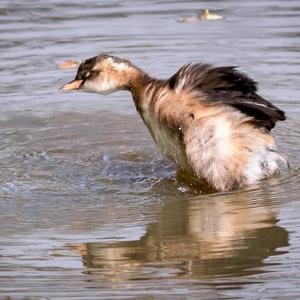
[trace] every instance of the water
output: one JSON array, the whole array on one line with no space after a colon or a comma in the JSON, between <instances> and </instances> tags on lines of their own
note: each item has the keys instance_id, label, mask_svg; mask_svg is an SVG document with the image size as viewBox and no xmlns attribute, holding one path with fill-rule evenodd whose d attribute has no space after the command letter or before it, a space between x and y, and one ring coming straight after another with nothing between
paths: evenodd
<instances>
[{"instance_id":1,"label":"water","mask_svg":"<svg viewBox=\"0 0 300 300\"><path fill-rule=\"evenodd\" d=\"M0 72L1 76L0 113L0 212L0 299L297 299L300 294L300 204L299 199L300 173L299 162L300 131L299 127L300 5L299 1L171 1L68 1L64 0L44 1L24 1L2 0L0 4ZM92 94L59 92L58 87L73 78L75 72L58 70L57 64L67 59L83 59L102 52L108 52L127 58L157 77L171 76L182 64L192 61L202 61L223 65L238 65L260 83L260 93L287 112L288 120L278 124L274 131L280 150L288 156L291 164L291 171L265 181L258 185L230 193L207 194L176 180L174 165L162 157L136 113L130 95L124 92L104 97ZM204 8L214 9L226 18L221 21L184 24L175 21L183 16L189 16Z\"/></svg>"}]
</instances>

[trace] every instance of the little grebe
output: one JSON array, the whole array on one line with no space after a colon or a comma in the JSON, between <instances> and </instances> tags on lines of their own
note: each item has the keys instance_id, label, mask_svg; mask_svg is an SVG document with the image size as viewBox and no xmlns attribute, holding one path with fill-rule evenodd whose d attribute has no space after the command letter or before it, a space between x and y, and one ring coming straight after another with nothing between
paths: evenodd
<instances>
[{"instance_id":1,"label":"little grebe","mask_svg":"<svg viewBox=\"0 0 300 300\"><path fill-rule=\"evenodd\" d=\"M79 66L75 79L61 88L63 90L78 90L95 93L106 94L119 90L127 90L131 92L136 107L153 138L166 156L176 162L179 168L207 181L209 185L218 191L226 191L239 187L255 183L261 179L270 176L279 170L279 162L281 161L288 165L286 159L276 151L275 142L270 132L278 120L285 120L285 113L257 94L256 82L244 74L239 72L233 67L217 67L207 64L199 63L183 65L173 76L166 80L154 79L127 60L106 54L100 55L83 61Z\"/></svg>"},{"instance_id":2,"label":"little grebe","mask_svg":"<svg viewBox=\"0 0 300 300\"><path fill-rule=\"evenodd\" d=\"M207 9L206 8L203 12L198 14L198 18L201 20L223 20L224 18L220 15L213 13L212 13Z\"/></svg>"},{"instance_id":3,"label":"little grebe","mask_svg":"<svg viewBox=\"0 0 300 300\"><path fill-rule=\"evenodd\" d=\"M210 12L208 9L205 9L197 14L197 15L192 16L184 17L178 19L178 22L183 23L191 23L201 21L210 21L223 20L224 18L224 17L215 13Z\"/></svg>"}]
</instances>

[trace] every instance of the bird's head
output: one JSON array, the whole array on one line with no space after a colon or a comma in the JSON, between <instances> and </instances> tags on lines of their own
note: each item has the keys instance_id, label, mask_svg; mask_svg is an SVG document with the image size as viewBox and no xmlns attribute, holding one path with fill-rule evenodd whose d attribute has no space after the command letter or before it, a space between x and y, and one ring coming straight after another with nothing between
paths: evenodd
<instances>
[{"instance_id":1,"label":"bird's head","mask_svg":"<svg viewBox=\"0 0 300 300\"><path fill-rule=\"evenodd\" d=\"M130 79L136 71L136 68L127 60L116 57L111 55L106 54L102 54L83 61L79 66L77 72L76 76L74 80L62 86L61 89L65 91L70 90L79 90L87 92L97 93L104 94L108 94L118 90L128 89Z\"/></svg>"}]
</instances>

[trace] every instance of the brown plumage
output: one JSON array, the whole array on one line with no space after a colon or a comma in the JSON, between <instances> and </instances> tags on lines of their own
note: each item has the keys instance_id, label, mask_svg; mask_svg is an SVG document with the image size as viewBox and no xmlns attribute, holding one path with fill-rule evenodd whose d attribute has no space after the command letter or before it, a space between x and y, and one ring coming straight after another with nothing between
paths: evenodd
<instances>
[{"instance_id":1,"label":"brown plumage","mask_svg":"<svg viewBox=\"0 0 300 300\"><path fill-rule=\"evenodd\" d=\"M166 156L176 162L179 168L207 181L210 186L219 191L226 191L237 187L255 183L259 180L275 173L279 168L279 161L287 162L276 150L276 146L270 131L278 120L285 120L285 113L257 94L256 83L246 75L238 71L233 67L217 67L207 64L189 64L182 67L169 80L159 80L151 77L128 61L106 54L102 54L84 61L79 66L75 80L63 86L63 90L79 90L104 94L123 89L131 92L137 109L155 141Z\"/></svg>"}]
</instances>

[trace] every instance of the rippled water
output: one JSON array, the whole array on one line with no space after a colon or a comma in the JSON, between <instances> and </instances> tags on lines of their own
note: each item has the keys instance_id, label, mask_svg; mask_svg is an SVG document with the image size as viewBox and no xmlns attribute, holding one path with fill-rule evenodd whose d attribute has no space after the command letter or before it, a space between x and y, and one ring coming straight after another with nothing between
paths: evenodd
<instances>
[{"instance_id":1,"label":"rippled water","mask_svg":"<svg viewBox=\"0 0 300 300\"><path fill-rule=\"evenodd\" d=\"M300 186L299 150L300 142L299 103L300 79L300 4L298 0L280 1L133 1L68 1L64 0L44 1L24 1L2 0L0 4L0 72L1 76L0 113L0 212L0 299L286 299L297 299L300 294L300 204L299 200ZM58 87L73 77L74 71L58 71L57 64L67 59L80 59L90 57L101 52L110 52L130 59L142 68L159 77L169 76L183 64L190 61L203 61L223 65L238 65L259 82L261 94L287 112L288 120L279 124L274 131L280 150L288 156L291 164L291 171L243 190L228 193L208 194L177 180L175 166L161 156L137 114L129 94L122 93L106 96L78 93L60 94ZM220 22L176 23L180 17L193 15L203 8L214 9L226 18Z\"/></svg>"}]
</instances>

